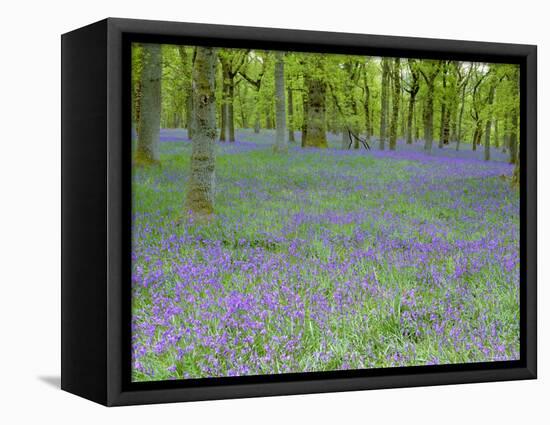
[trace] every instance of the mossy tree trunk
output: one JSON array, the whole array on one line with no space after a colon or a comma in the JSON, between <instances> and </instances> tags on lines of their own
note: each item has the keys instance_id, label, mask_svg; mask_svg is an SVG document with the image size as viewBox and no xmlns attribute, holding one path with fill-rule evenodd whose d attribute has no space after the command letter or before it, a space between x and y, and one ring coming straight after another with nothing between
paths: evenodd
<instances>
[{"instance_id":1,"label":"mossy tree trunk","mask_svg":"<svg viewBox=\"0 0 550 425\"><path fill-rule=\"evenodd\" d=\"M194 128L195 132L192 143L191 168L186 203L187 210L198 216L210 216L214 211L215 167L216 110L215 93L215 83L217 56L215 48L198 47L193 70L194 108Z\"/></svg>"},{"instance_id":2,"label":"mossy tree trunk","mask_svg":"<svg viewBox=\"0 0 550 425\"><path fill-rule=\"evenodd\" d=\"M161 114L161 89L162 63L161 44L142 44L143 54L143 66L141 74L141 91L139 112L138 135L138 140L136 154L136 163L142 165L146 165L158 163L159 159L159 155L158 151Z\"/></svg>"},{"instance_id":3,"label":"mossy tree trunk","mask_svg":"<svg viewBox=\"0 0 550 425\"><path fill-rule=\"evenodd\" d=\"M307 98L307 104L306 127L303 137L302 147L311 147L324 148L328 147L326 135L326 98L327 86L322 76L306 76Z\"/></svg>"}]
</instances>

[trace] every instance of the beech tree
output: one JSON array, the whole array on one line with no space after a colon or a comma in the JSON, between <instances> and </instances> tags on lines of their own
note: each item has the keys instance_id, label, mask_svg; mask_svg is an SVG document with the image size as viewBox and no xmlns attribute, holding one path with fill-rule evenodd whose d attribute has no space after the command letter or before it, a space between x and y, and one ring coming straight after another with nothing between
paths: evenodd
<instances>
[{"instance_id":1,"label":"beech tree","mask_svg":"<svg viewBox=\"0 0 550 425\"><path fill-rule=\"evenodd\" d=\"M194 136L192 140L192 150L190 168L190 175L186 203L187 210L198 216L210 216L214 211L215 162L216 116L215 81L216 76L217 54L215 48L205 47L198 47L193 67L193 94L194 116Z\"/></svg>"},{"instance_id":2,"label":"beech tree","mask_svg":"<svg viewBox=\"0 0 550 425\"><path fill-rule=\"evenodd\" d=\"M161 44L142 44L142 66L140 84L139 108L138 135L138 140L136 154L136 163L146 165L158 163L159 159L159 154L158 150L161 114L161 85L162 67Z\"/></svg>"},{"instance_id":3,"label":"beech tree","mask_svg":"<svg viewBox=\"0 0 550 425\"><path fill-rule=\"evenodd\" d=\"M325 64L325 58L319 54L311 54L305 64L309 65L304 75L306 90L306 101L304 115L304 124L305 130L302 135L302 147L311 147L324 148L328 147L326 135L326 106L327 84L324 70Z\"/></svg>"}]
</instances>

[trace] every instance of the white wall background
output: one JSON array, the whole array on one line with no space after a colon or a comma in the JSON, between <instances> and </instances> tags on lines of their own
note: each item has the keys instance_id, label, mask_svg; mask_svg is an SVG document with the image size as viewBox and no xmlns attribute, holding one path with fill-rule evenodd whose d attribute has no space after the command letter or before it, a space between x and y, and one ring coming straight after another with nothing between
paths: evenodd
<instances>
[{"instance_id":1,"label":"white wall background","mask_svg":"<svg viewBox=\"0 0 550 425\"><path fill-rule=\"evenodd\" d=\"M548 321L550 309L546 285L550 274L548 241L550 233L547 217L550 212L548 189L550 182L550 144L547 119L550 115L548 81L550 77L548 14L543 1L525 0L461 0L452 2L416 0L373 0L299 1L295 0L115 1L10 1L0 3L1 26L0 107L0 360L0 423L152 424L185 423L274 423L278 424L359 423L454 424L473 423L548 423L550 382L545 356L549 355ZM60 34L108 16L318 30L538 44L539 49L539 250L539 381L531 381L252 399L107 409L59 390L60 326Z\"/></svg>"}]
</instances>

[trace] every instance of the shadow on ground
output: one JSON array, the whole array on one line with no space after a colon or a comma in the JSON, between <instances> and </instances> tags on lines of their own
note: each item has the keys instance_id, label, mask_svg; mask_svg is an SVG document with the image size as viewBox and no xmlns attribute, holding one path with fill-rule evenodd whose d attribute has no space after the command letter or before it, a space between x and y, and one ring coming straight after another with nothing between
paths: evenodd
<instances>
[{"instance_id":1,"label":"shadow on ground","mask_svg":"<svg viewBox=\"0 0 550 425\"><path fill-rule=\"evenodd\" d=\"M43 382L49 385L58 389L60 389L61 381L61 380L60 376L39 376L38 379Z\"/></svg>"}]
</instances>

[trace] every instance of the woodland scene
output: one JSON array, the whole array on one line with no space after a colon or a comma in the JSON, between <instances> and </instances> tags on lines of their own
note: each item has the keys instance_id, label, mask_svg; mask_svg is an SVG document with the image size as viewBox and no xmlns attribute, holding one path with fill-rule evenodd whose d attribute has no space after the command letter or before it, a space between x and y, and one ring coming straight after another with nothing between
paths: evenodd
<instances>
[{"instance_id":1,"label":"woodland scene","mask_svg":"<svg viewBox=\"0 0 550 425\"><path fill-rule=\"evenodd\" d=\"M519 67L511 64L208 47L134 43L132 53L132 380L149 381L513 360L519 357Z\"/></svg>"}]
</instances>

